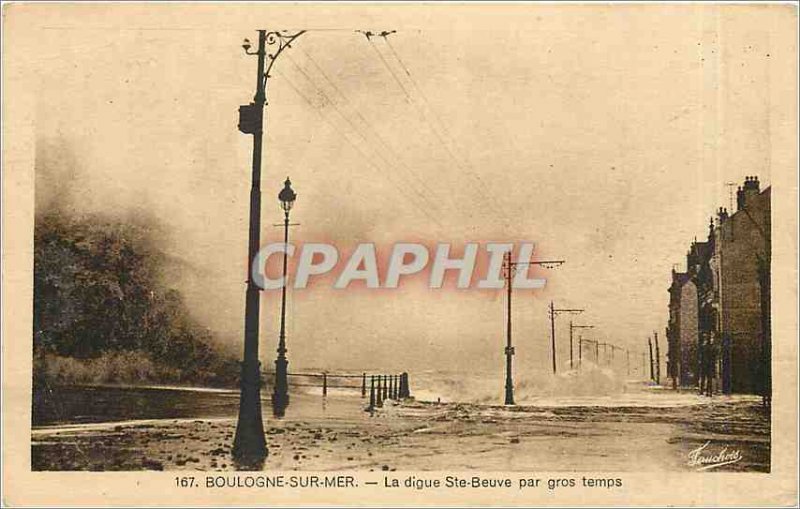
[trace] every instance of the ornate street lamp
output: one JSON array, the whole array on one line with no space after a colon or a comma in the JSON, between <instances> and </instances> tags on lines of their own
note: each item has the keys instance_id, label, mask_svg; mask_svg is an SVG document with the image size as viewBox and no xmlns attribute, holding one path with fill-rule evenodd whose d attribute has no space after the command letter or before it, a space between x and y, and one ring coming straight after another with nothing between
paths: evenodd
<instances>
[{"instance_id":1,"label":"ornate street lamp","mask_svg":"<svg viewBox=\"0 0 800 509\"><path fill-rule=\"evenodd\" d=\"M289 363L286 357L285 328L286 295L287 277L287 256L286 249L284 249L283 264L283 280L281 304L281 318L279 340L277 351L278 355L275 361L275 376L274 391L272 397L273 411L276 416L283 416L289 403L287 368ZM278 195L284 214L284 246L288 247L289 213L297 197L296 193L291 189L291 180L287 177L284 183L284 187Z\"/></svg>"}]
</instances>

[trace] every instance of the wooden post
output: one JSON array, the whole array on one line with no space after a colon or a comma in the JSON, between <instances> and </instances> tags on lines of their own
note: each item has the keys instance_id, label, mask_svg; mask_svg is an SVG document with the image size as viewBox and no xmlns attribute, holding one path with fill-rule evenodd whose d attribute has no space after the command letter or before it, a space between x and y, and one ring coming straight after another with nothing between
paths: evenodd
<instances>
[{"instance_id":1,"label":"wooden post","mask_svg":"<svg viewBox=\"0 0 800 509\"><path fill-rule=\"evenodd\" d=\"M325 373L323 373L323 386L322 393L323 397L327 396L327 374Z\"/></svg>"},{"instance_id":2,"label":"wooden post","mask_svg":"<svg viewBox=\"0 0 800 509\"><path fill-rule=\"evenodd\" d=\"M383 405L383 397L382 382L382 378L379 374L377 377L377 386L376 403L377 407L382 407Z\"/></svg>"},{"instance_id":3,"label":"wooden post","mask_svg":"<svg viewBox=\"0 0 800 509\"><path fill-rule=\"evenodd\" d=\"M401 374L401 398L410 398L410 391L408 373L405 372Z\"/></svg>"},{"instance_id":4,"label":"wooden post","mask_svg":"<svg viewBox=\"0 0 800 509\"><path fill-rule=\"evenodd\" d=\"M375 381L375 377L376 376L372 375L370 381L371 379L370 386L370 397L368 410L373 413L376 403Z\"/></svg>"},{"instance_id":5,"label":"wooden post","mask_svg":"<svg viewBox=\"0 0 800 509\"><path fill-rule=\"evenodd\" d=\"M657 332L654 337L655 344L656 374L656 381L660 386L661 382L661 371L660 351Z\"/></svg>"},{"instance_id":6,"label":"wooden post","mask_svg":"<svg viewBox=\"0 0 800 509\"><path fill-rule=\"evenodd\" d=\"M641 372L643 380L646 375L646 356L645 352L642 352L642 370Z\"/></svg>"},{"instance_id":7,"label":"wooden post","mask_svg":"<svg viewBox=\"0 0 800 509\"><path fill-rule=\"evenodd\" d=\"M389 399L388 398L388 377L387 375L383 375L383 400Z\"/></svg>"},{"instance_id":8,"label":"wooden post","mask_svg":"<svg viewBox=\"0 0 800 509\"><path fill-rule=\"evenodd\" d=\"M626 370L627 376L630 376L631 372L630 367L630 351L626 349Z\"/></svg>"},{"instance_id":9,"label":"wooden post","mask_svg":"<svg viewBox=\"0 0 800 509\"><path fill-rule=\"evenodd\" d=\"M362 373L362 380L361 397L364 398L366 397L366 373Z\"/></svg>"}]
</instances>

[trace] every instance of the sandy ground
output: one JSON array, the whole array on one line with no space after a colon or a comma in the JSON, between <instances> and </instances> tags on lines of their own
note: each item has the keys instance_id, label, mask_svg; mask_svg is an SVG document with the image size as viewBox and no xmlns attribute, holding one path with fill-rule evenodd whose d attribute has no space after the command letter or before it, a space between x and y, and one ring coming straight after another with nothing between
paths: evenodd
<instances>
[{"instance_id":1,"label":"sandy ground","mask_svg":"<svg viewBox=\"0 0 800 509\"><path fill-rule=\"evenodd\" d=\"M278 420L264 414L269 453L264 469L272 470L337 470L392 471L396 470L619 471L684 471L696 468L687 464L690 451L709 442L708 451L740 450L742 460L714 469L721 471L769 471L769 419L755 397L705 399L692 394L666 395L647 393L637 399L595 400L509 407L453 403L391 402L372 416L363 410L363 400L351 397L328 397L324 402L317 396L296 397L285 418ZM236 470L230 454L236 425L235 414L228 417L167 419L44 426L32 430L32 466L34 470Z\"/></svg>"}]
</instances>

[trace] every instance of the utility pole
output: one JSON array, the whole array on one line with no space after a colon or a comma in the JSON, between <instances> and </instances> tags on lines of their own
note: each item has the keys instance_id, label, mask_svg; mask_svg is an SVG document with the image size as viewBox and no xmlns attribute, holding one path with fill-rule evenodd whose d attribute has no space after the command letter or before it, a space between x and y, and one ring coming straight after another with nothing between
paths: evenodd
<instances>
[{"instance_id":1,"label":"utility pole","mask_svg":"<svg viewBox=\"0 0 800 509\"><path fill-rule=\"evenodd\" d=\"M570 320L569 325L569 329L570 333L569 338L569 345L570 365L570 370L574 370L573 355L573 324L572 320Z\"/></svg>"},{"instance_id":2,"label":"utility pole","mask_svg":"<svg viewBox=\"0 0 800 509\"><path fill-rule=\"evenodd\" d=\"M626 370L627 376L630 376L631 373L630 368L630 351L627 349L625 349L626 353Z\"/></svg>"},{"instance_id":3,"label":"utility pole","mask_svg":"<svg viewBox=\"0 0 800 509\"><path fill-rule=\"evenodd\" d=\"M603 356L604 360L608 365L608 359L607 346L609 346L605 343L601 343L598 345L603 347ZM598 365L600 364L598 360Z\"/></svg>"},{"instance_id":4,"label":"utility pole","mask_svg":"<svg viewBox=\"0 0 800 509\"><path fill-rule=\"evenodd\" d=\"M615 358L614 353L616 350L623 351L624 349L617 346L613 344L608 344L611 349L611 366L613 370L614 368L614 362Z\"/></svg>"},{"instance_id":5,"label":"utility pole","mask_svg":"<svg viewBox=\"0 0 800 509\"><path fill-rule=\"evenodd\" d=\"M527 266L534 265L539 265L549 268L562 265L565 260L561 260L514 262L511 261L511 251L505 253L504 258L504 273L506 281L507 293L507 322L506 326L507 334L505 351L506 363L505 398L504 399L505 405L514 405L514 394L512 370L512 358L515 352L512 342L512 317L511 319L512 285L513 277L515 268L519 265Z\"/></svg>"},{"instance_id":6,"label":"utility pole","mask_svg":"<svg viewBox=\"0 0 800 509\"><path fill-rule=\"evenodd\" d=\"M660 385L660 375L661 371L660 364L660 351L659 347L658 334L654 330L654 337L656 357L656 383Z\"/></svg>"},{"instance_id":7,"label":"utility pole","mask_svg":"<svg viewBox=\"0 0 800 509\"><path fill-rule=\"evenodd\" d=\"M650 359L650 379L655 382L654 371L653 348L652 340L649 336L648 340Z\"/></svg>"},{"instance_id":8,"label":"utility pole","mask_svg":"<svg viewBox=\"0 0 800 509\"><path fill-rule=\"evenodd\" d=\"M641 371L643 378L646 376L646 354L644 351L641 353L642 361L642 369Z\"/></svg>"},{"instance_id":9,"label":"utility pole","mask_svg":"<svg viewBox=\"0 0 800 509\"><path fill-rule=\"evenodd\" d=\"M505 396L504 405L514 405L512 368L512 358L514 354L514 349L512 345L512 319L511 314L512 304L512 275L511 252L507 252L505 256L506 258L506 275L507 297L507 342L505 350L506 360Z\"/></svg>"},{"instance_id":10,"label":"utility pole","mask_svg":"<svg viewBox=\"0 0 800 509\"><path fill-rule=\"evenodd\" d=\"M551 324L551 342L552 364L553 373L556 374L557 370L556 351L555 323L555 319L558 314L564 313L577 314L582 313L585 309L570 309L566 308L560 309L555 308L552 300L549 307L549 316Z\"/></svg>"},{"instance_id":11,"label":"utility pole","mask_svg":"<svg viewBox=\"0 0 800 509\"><path fill-rule=\"evenodd\" d=\"M268 453L264 434L260 398L261 375L258 351L259 345L259 307L260 289L252 279L254 261L260 246L261 212L261 193L260 189L263 129L263 111L266 100L266 82L271 68L279 53L302 33L270 32L259 30L258 50L250 53L250 43L246 38L243 45L246 55L257 55L257 73L256 90L253 102L239 108L239 131L253 136L252 167L250 198L247 277L246 286L244 348L240 379L240 405L233 450L234 459L244 464L256 465L264 460ZM278 44L277 49L268 55L266 45Z\"/></svg>"},{"instance_id":12,"label":"utility pole","mask_svg":"<svg viewBox=\"0 0 800 509\"><path fill-rule=\"evenodd\" d=\"M571 319L569 324L570 336L570 369L574 369L573 366L573 329L591 329L595 327L592 325L574 325ZM580 336L579 338L579 366L582 359L581 347L580 342Z\"/></svg>"}]
</instances>

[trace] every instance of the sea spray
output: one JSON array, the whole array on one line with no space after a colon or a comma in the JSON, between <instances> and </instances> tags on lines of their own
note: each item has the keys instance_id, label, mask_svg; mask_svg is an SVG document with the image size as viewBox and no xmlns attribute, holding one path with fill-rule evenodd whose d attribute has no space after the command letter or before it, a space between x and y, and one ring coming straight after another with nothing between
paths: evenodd
<instances>
[{"instance_id":1,"label":"sea spray","mask_svg":"<svg viewBox=\"0 0 800 509\"><path fill-rule=\"evenodd\" d=\"M557 374L538 371L533 372L521 370L514 375L515 387L516 404L531 404L555 398L612 396L622 394L625 390L625 379L613 371L590 362L584 361L580 369L566 370ZM411 390L416 399L423 401L458 402L482 404L497 404L501 401L504 388L504 373L474 372L469 373L436 371L423 371L414 373Z\"/></svg>"}]
</instances>

